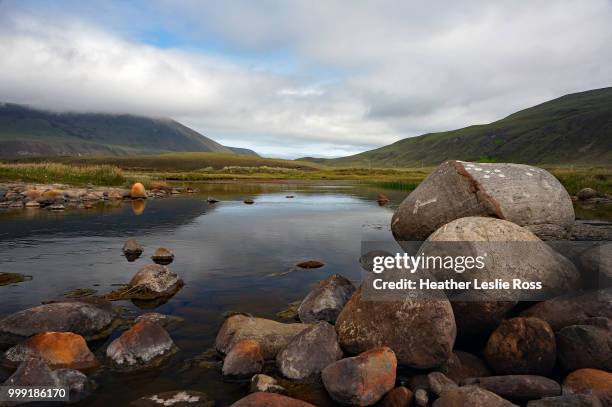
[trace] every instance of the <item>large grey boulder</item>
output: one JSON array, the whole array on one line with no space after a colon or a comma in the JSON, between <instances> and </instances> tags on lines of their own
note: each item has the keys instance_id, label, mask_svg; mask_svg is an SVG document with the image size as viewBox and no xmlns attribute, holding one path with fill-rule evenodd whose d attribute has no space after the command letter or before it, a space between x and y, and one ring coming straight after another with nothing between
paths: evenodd
<instances>
[{"instance_id":1,"label":"large grey boulder","mask_svg":"<svg viewBox=\"0 0 612 407\"><path fill-rule=\"evenodd\" d=\"M306 323L310 323L322 320L334 324L339 314L355 290L354 285L347 279L340 275L336 274L319 283L317 287L310 291L298 307L298 314L301 321Z\"/></svg>"},{"instance_id":2,"label":"large grey boulder","mask_svg":"<svg viewBox=\"0 0 612 407\"><path fill-rule=\"evenodd\" d=\"M487 163L483 164L458 161L448 161L442 164L419 185L401 204L393 215L391 226L395 238L399 241L412 241L425 240L430 234L443 225L455 219L468 216L489 216L507 220L522 226L535 226L552 225L556 230L559 238L566 237L573 224L575 216L570 196L557 179L545 170L528 165L516 164Z\"/></svg>"},{"instance_id":3,"label":"large grey boulder","mask_svg":"<svg viewBox=\"0 0 612 407\"><path fill-rule=\"evenodd\" d=\"M319 374L322 370L330 364L342 358L343 353L338 344L336 331L333 326L324 321L320 322L307 328L294 337L284 349L278 353L276 360L277 365L282 374L286 377L291 379L300 380Z\"/></svg>"},{"instance_id":4,"label":"large grey boulder","mask_svg":"<svg viewBox=\"0 0 612 407\"><path fill-rule=\"evenodd\" d=\"M175 353L177 349L168 333L161 326L150 322L142 321L137 323L118 338L111 342L106 350L106 354L113 367L122 370L136 370L158 366L170 356Z\"/></svg>"},{"instance_id":5,"label":"large grey boulder","mask_svg":"<svg viewBox=\"0 0 612 407\"><path fill-rule=\"evenodd\" d=\"M578 325L573 325L562 328L556 335L558 352L558 359L562 367L569 371L585 368L593 368L603 370L612 371L612 320L605 318L599 317L589 319Z\"/></svg>"},{"instance_id":6,"label":"large grey boulder","mask_svg":"<svg viewBox=\"0 0 612 407\"><path fill-rule=\"evenodd\" d=\"M296 323L287 324L267 319L254 317L241 314L236 314L226 318L216 338L215 345L216 349L223 354L227 354L236 343L246 339L254 340L260 344L263 356L267 361L275 358L279 351L286 347L293 338L309 326L308 324Z\"/></svg>"}]
</instances>

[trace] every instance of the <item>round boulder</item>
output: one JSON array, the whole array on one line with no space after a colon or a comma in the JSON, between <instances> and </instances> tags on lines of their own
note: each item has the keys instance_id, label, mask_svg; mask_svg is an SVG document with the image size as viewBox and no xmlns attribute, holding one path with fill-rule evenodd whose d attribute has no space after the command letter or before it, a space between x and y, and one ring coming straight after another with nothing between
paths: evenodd
<instances>
[{"instance_id":1,"label":"round boulder","mask_svg":"<svg viewBox=\"0 0 612 407\"><path fill-rule=\"evenodd\" d=\"M123 370L134 370L157 366L167 359L171 355L176 351L176 346L167 332L157 324L143 321L137 323L109 345L106 351L107 356L114 367Z\"/></svg>"},{"instance_id":2,"label":"round boulder","mask_svg":"<svg viewBox=\"0 0 612 407\"><path fill-rule=\"evenodd\" d=\"M357 356L339 360L326 367L322 372L322 378L324 386L333 400L341 404L347 405L366 406L374 404L395 386L397 360L393 351L387 347L383 347L370 350Z\"/></svg>"},{"instance_id":3,"label":"round boulder","mask_svg":"<svg viewBox=\"0 0 612 407\"><path fill-rule=\"evenodd\" d=\"M612 321L606 318L592 318L579 325L566 326L557 333L557 337L558 358L562 367L569 371L585 368L591 368L612 371Z\"/></svg>"},{"instance_id":4,"label":"round boulder","mask_svg":"<svg viewBox=\"0 0 612 407\"><path fill-rule=\"evenodd\" d=\"M339 314L354 292L356 287L346 278L337 274L335 274L327 279L319 283L317 287L312 290L308 294L300 304L298 310L298 314L301 321L306 323L310 323L321 320L334 324Z\"/></svg>"},{"instance_id":5,"label":"round boulder","mask_svg":"<svg viewBox=\"0 0 612 407\"><path fill-rule=\"evenodd\" d=\"M138 182L134 184L133 184L130 191L130 197L133 199L144 199L147 197L146 194L146 190L143 184L139 182Z\"/></svg>"},{"instance_id":6,"label":"round boulder","mask_svg":"<svg viewBox=\"0 0 612 407\"><path fill-rule=\"evenodd\" d=\"M592 198L596 198L598 196L598 192L595 189L591 188L584 188L579 191L578 191L577 195L578 199L583 200L587 200Z\"/></svg>"},{"instance_id":7,"label":"round boulder","mask_svg":"<svg viewBox=\"0 0 612 407\"><path fill-rule=\"evenodd\" d=\"M128 239L125 243L122 249L124 255L141 255L144 249L135 239Z\"/></svg>"},{"instance_id":8,"label":"round boulder","mask_svg":"<svg viewBox=\"0 0 612 407\"><path fill-rule=\"evenodd\" d=\"M585 368L574 371L566 377L562 385L562 391L564 395L569 394L592 394L600 399L604 407L608 407L612 406L612 373L596 369Z\"/></svg>"},{"instance_id":9,"label":"round boulder","mask_svg":"<svg viewBox=\"0 0 612 407\"><path fill-rule=\"evenodd\" d=\"M113 292L106 295L106 298L112 300L134 299L141 300L151 300L170 297L180 290L184 284L177 274L166 267L161 265L154 264L145 266L138 271L129 282L127 287Z\"/></svg>"},{"instance_id":10,"label":"round boulder","mask_svg":"<svg viewBox=\"0 0 612 407\"><path fill-rule=\"evenodd\" d=\"M537 318L530 318L516 317L502 322L498 328L491 335L483 352L488 363L497 374L507 375L514 374L525 374L546 375L550 373L555 364L556 356L556 346L555 335L548 323Z\"/></svg>"},{"instance_id":11,"label":"round boulder","mask_svg":"<svg viewBox=\"0 0 612 407\"><path fill-rule=\"evenodd\" d=\"M237 342L231 349L224 359L222 371L224 376L234 376L241 377L250 376L261 372L264 364L264 360L261 347L256 341L247 339Z\"/></svg>"},{"instance_id":12,"label":"round boulder","mask_svg":"<svg viewBox=\"0 0 612 407\"><path fill-rule=\"evenodd\" d=\"M161 247L157 249L151 257L152 260L157 264L163 265L167 265L171 263L174 259L174 254L169 250L165 248Z\"/></svg>"}]
</instances>

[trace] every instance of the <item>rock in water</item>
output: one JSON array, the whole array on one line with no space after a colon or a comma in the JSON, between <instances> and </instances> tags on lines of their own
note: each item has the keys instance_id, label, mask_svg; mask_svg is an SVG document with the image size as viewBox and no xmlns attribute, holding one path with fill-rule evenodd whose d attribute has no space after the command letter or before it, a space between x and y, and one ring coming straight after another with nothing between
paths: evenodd
<instances>
[{"instance_id":1,"label":"rock in water","mask_svg":"<svg viewBox=\"0 0 612 407\"><path fill-rule=\"evenodd\" d=\"M462 351L456 350L444 364L438 369L448 377L456 382L460 382L468 378L491 376L491 372L484 362L478 357L472 354Z\"/></svg>"},{"instance_id":2,"label":"rock in water","mask_svg":"<svg viewBox=\"0 0 612 407\"><path fill-rule=\"evenodd\" d=\"M111 343L106 350L106 354L113 366L119 369L129 370L133 370L157 366L161 363L176 351L174 343L168 333L161 327L154 323L141 321L125 332Z\"/></svg>"},{"instance_id":3,"label":"rock in water","mask_svg":"<svg viewBox=\"0 0 612 407\"><path fill-rule=\"evenodd\" d=\"M324 263L320 261L316 260L308 260L296 264L297 267L302 268L310 269L315 268L319 268L324 266Z\"/></svg>"},{"instance_id":4,"label":"rock in water","mask_svg":"<svg viewBox=\"0 0 612 407\"><path fill-rule=\"evenodd\" d=\"M347 279L340 275L336 274L323 281L307 295L301 303L298 309L298 314L301 321L306 323L310 323L321 320L334 324L339 314L354 292L356 287Z\"/></svg>"},{"instance_id":5,"label":"rock in water","mask_svg":"<svg viewBox=\"0 0 612 407\"><path fill-rule=\"evenodd\" d=\"M393 351L387 347L373 349L356 356L340 360L326 367L322 372L323 384L334 401L347 405L366 406L374 404L395 386L397 360Z\"/></svg>"},{"instance_id":6,"label":"rock in water","mask_svg":"<svg viewBox=\"0 0 612 407\"><path fill-rule=\"evenodd\" d=\"M20 363L32 358L37 358L43 360L51 369L68 368L82 370L90 369L98 366L95 356L89 349L85 340L82 336L69 332L44 332L29 338L6 351L5 356L6 361L11 363L15 367Z\"/></svg>"},{"instance_id":7,"label":"rock in water","mask_svg":"<svg viewBox=\"0 0 612 407\"><path fill-rule=\"evenodd\" d=\"M258 393L253 393L239 400L231 405L230 407L316 407L309 403L279 394L263 392L256 392Z\"/></svg>"},{"instance_id":8,"label":"rock in water","mask_svg":"<svg viewBox=\"0 0 612 407\"><path fill-rule=\"evenodd\" d=\"M189 390L180 390L176 391L165 392L139 398L131 403L130 406L139 407L161 407L165 406L178 407L215 407L215 402L206 394L201 392Z\"/></svg>"},{"instance_id":9,"label":"rock in water","mask_svg":"<svg viewBox=\"0 0 612 407\"><path fill-rule=\"evenodd\" d=\"M590 318L595 317L604 317L612 320L612 288L598 291L582 291L553 298L539 303L522 312L521 316L530 317L536 317L547 321L554 330L557 331L567 326L574 325L581 325Z\"/></svg>"},{"instance_id":10,"label":"rock in water","mask_svg":"<svg viewBox=\"0 0 612 407\"><path fill-rule=\"evenodd\" d=\"M171 263L174 259L174 254L169 250L165 248L161 247L155 251L151 258L155 263L162 265L167 265Z\"/></svg>"},{"instance_id":11,"label":"rock in water","mask_svg":"<svg viewBox=\"0 0 612 407\"><path fill-rule=\"evenodd\" d=\"M600 400L595 396L578 394L580 395L566 395L555 397L548 397L538 400L534 400L527 403L527 407L602 407Z\"/></svg>"},{"instance_id":12,"label":"rock in water","mask_svg":"<svg viewBox=\"0 0 612 407\"><path fill-rule=\"evenodd\" d=\"M495 376L469 379L465 382L471 385L475 385L492 392L506 399L522 403L531 400L561 395L561 386L553 380L542 376L528 375L508 375L506 376Z\"/></svg>"},{"instance_id":13,"label":"rock in water","mask_svg":"<svg viewBox=\"0 0 612 407\"><path fill-rule=\"evenodd\" d=\"M137 256L141 255L143 251L143 247L134 239L128 239L125 243L122 249L124 255Z\"/></svg>"},{"instance_id":14,"label":"rock in water","mask_svg":"<svg viewBox=\"0 0 612 407\"><path fill-rule=\"evenodd\" d=\"M568 375L565 379L562 385L562 391L564 395L579 394L590 394L599 398L604 407L612 407L612 373L600 370L587 368L577 370Z\"/></svg>"},{"instance_id":15,"label":"rock in water","mask_svg":"<svg viewBox=\"0 0 612 407\"><path fill-rule=\"evenodd\" d=\"M508 221L483 217L465 217L453 221L441 227L429 236L418 251L425 256L464 256L468 253L478 257L486 254L483 268L473 268L461 273L456 273L443 268L431 268L427 270L439 281L451 280L471 282L475 279L489 282L499 279L509 283L509 289L500 289L478 290L474 289L446 292L452 304L459 335L467 337L488 333L497 326L507 312L520 300L531 300L534 294L539 299L545 296L553 296L571 292L578 287L580 276L573 263L559 254L528 230ZM535 291L514 289L514 279L519 279L523 283L541 283L542 289Z\"/></svg>"},{"instance_id":16,"label":"rock in water","mask_svg":"<svg viewBox=\"0 0 612 407\"><path fill-rule=\"evenodd\" d=\"M142 183L136 182L138 183L133 184L130 191L130 197L133 199L144 199L148 196L146 196L146 191L144 186Z\"/></svg>"},{"instance_id":17,"label":"rock in water","mask_svg":"<svg viewBox=\"0 0 612 407\"><path fill-rule=\"evenodd\" d=\"M577 197L581 200L587 200L592 198L596 198L598 196L598 192L594 189L590 188L583 188L577 193Z\"/></svg>"},{"instance_id":18,"label":"rock in water","mask_svg":"<svg viewBox=\"0 0 612 407\"><path fill-rule=\"evenodd\" d=\"M574 223L574 212L570 196L557 179L545 170L526 165L516 164L482 164L457 161L448 161L442 164L417 187L401 204L393 215L391 227L397 241L417 241L424 240L439 227L461 217L472 216L489 216L507 220L522 226L552 225L557 229L559 238L565 237Z\"/></svg>"},{"instance_id":19,"label":"rock in water","mask_svg":"<svg viewBox=\"0 0 612 407\"><path fill-rule=\"evenodd\" d=\"M133 277L128 284L127 288L116 291L106 295L106 298L110 300L135 299L142 300L151 300L161 298L170 297L180 290L184 284L177 274L171 271L165 266L155 264L153 265L148 265L140 269Z\"/></svg>"},{"instance_id":20,"label":"rock in water","mask_svg":"<svg viewBox=\"0 0 612 407\"><path fill-rule=\"evenodd\" d=\"M530 318L516 317L502 322L489 338L484 352L486 360L495 372L499 374L524 374L545 375L549 374L554 366L556 358L556 344L554 332L546 322L537 318Z\"/></svg>"},{"instance_id":21,"label":"rock in water","mask_svg":"<svg viewBox=\"0 0 612 407\"><path fill-rule=\"evenodd\" d=\"M586 320L581 325L576 325L568 326L560 330L557 334L558 360L563 367L569 371L585 368L591 368L612 371L612 321L606 318L599 317Z\"/></svg>"},{"instance_id":22,"label":"rock in water","mask_svg":"<svg viewBox=\"0 0 612 407\"><path fill-rule=\"evenodd\" d=\"M286 394L286 389L278 384L277 380L270 376L263 374L256 374L251 378L250 387L250 393L263 392L267 392L281 394Z\"/></svg>"},{"instance_id":23,"label":"rock in water","mask_svg":"<svg viewBox=\"0 0 612 407\"><path fill-rule=\"evenodd\" d=\"M263 369L264 361L262 350L258 342L248 339L237 342L230 350L224 359L222 371L223 375L240 377L251 376L254 374L260 373Z\"/></svg>"},{"instance_id":24,"label":"rock in water","mask_svg":"<svg viewBox=\"0 0 612 407\"><path fill-rule=\"evenodd\" d=\"M376 347L387 346L393 350L400 364L404 364L416 368L427 369L441 365L450 357L455 340L456 328L452 308L447 299L419 298L411 298L407 296L403 301L395 300L381 300L369 301L363 297L363 284L355 292L338 317L336 327L340 344L343 349L354 354L360 353Z\"/></svg>"},{"instance_id":25,"label":"rock in water","mask_svg":"<svg viewBox=\"0 0 612 407\"><path fill-rule=\"evenodd\" d=\"M226 318L216 338L215 345L216 349L223 354L227 354L235 344L242 340L249 339L257 341L261 346L264 359L269 360L274 359L280 350L286 347L289 342L298 334L310 325L298 323L286 324L267 319L253 317L241 314L236 314Z\"/></svg>"},{"instance_id":26,"label":"rock in water","mask_svg":"<svg viewBox=\"0 0 612 407\"><path fill-rule=\"evenodd\" d=\"M506 400L491 392L476 386L464 386L458 388L449 390L443 393L442 396L433 403L433 407L517 407L516 405Z\"/></svg>"},{"instance_id":27,"label":"rock in water","mask_svg":"<svg viewBox=\"0 0 612 407\"><path fill-rule=\"evenodd\" d=\"M277 365L282 374L286 377L291 379L300 380L319 374L322 370L330 364L342 358L343 353L338 344L336 331L333 326L326 322L320 320L320 322L307 328L294 337L284 349L278 353L276 360Z\"/></svg>"},{"instance_id":28,"label":"rock in water","mask_svg":"<svg viewBox=\"0 0 612 407\"><path fill-rule=\"evenodd\" d=\"M167 315L154 312L150 312L141 315L136 318L135 322L145 321L155 323L163 327L163 328L167 328L172 325L177 324L184 321L184 319L180 317L171 315Z\"/></svg>"},{"instance_id":29,"label":"rock in water","mask_svg":"<svg viewBox=\"0 0 612 407\"><path fill-rule=\"evenodd\" d=\"M108 302L100 299L96 302L80 299L74 301L56 302L42 305L20 311L8 316L0 321L0 344L13 345L33 335L44 332L72 332L82 336L88 341L107 337L111 332L117 317Z\"/></svg>"}]
</instances>

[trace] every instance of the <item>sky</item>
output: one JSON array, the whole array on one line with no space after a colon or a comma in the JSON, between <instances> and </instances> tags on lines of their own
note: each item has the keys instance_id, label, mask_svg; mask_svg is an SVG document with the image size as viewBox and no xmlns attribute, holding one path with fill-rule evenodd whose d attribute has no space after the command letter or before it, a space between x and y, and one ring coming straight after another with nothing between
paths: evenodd
<instances>
[{"instance_id":1,"label":"sky","mask_svg":"<svg viewBox=\"0 0 612 407\"><path fill-rule=\"evenodd\" d=\"M464 1L345 1L279 0L185 1L146 0L136 1L0 0L0 101L18 103L56 111L127 113L158 117L170 117L223 144L254 149L263 156L284 158L345 156L429 132L442 131L497 120L516 111L573 92L612 86L612 0Z\"/></svg>"}]
</instances>

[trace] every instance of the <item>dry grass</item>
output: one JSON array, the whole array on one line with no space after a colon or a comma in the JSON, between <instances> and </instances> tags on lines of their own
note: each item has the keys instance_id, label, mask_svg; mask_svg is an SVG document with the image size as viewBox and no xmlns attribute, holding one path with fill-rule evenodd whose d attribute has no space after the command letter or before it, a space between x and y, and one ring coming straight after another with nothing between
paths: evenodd
<instances>
[{"instance_id":1,"label":"dry grass","mask_svg":"<svg viewBox=\"0 0 612 407\"><path fill-rule=\"evenodd\" d=\"M76 185L92 184L97 185L124 185L127 181L122 170L117 167L109 165L86 165L82 166L61 164L57 163L20 163L12 164L0 163L0 180L5 181L39 182L42 183L62 183Z\"/></svg>"}]
</instances>

